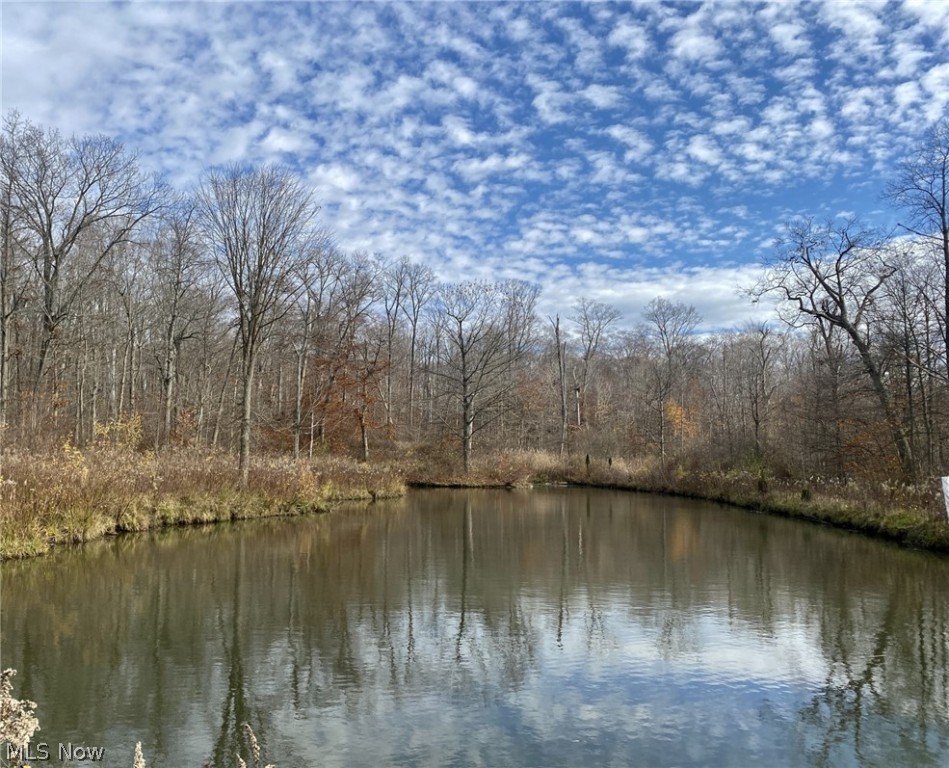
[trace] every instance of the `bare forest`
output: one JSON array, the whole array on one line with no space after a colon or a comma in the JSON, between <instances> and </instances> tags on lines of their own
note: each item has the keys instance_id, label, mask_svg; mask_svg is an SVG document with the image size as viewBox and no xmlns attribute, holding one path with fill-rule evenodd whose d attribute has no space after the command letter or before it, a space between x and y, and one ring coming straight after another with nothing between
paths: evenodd
<instances>
[{"instance_id":1,"label":"bare forest","mask_svg":"<svg viewBox=\"0 0 949 768\"><path fill-rule=\"evenodd\" d=\"M651 462L663 472L752 470L776 477L826 477L914 482L945 474L949 449L949 121L943 120L879 191L904 222L898 232L877 232L871 222L802 220L790 222L758 285L747 287L747 301L778 301L779 313L768 323L700 334L696 309L659 296L636 317L621 317L616 308L582 297L553 317L538 313L539 287L517 281L444 283L426 266L396 254L352 253L337 248L316 196L293 171L278 167L208 169L194 190L175 190L143 171L134 150L104 136L65 136L12 113L3 116L0 216L0 455L34 455L88 447L130 429L139 452L191 449L231 454L246 483L253 457L346 455L363 462L413 460L433 470L467 471L473 461L522 450L608 461Z\"/></svg>"}]
</instances>

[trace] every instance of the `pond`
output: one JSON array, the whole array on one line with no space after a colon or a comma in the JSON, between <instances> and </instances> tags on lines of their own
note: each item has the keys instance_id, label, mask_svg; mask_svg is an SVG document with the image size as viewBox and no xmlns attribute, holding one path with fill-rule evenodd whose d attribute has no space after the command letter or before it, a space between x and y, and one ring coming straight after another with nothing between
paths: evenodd
<instances>
[{"instance_id":1,"label":"pond","mask_svg":"<svg viewBox=\"0 0 949 768\"><path fill-rule=\"evenodd\" d=\"M59 743L104 747L104 766L131 766L135 741L142 741L149 766L234 766L236 749L248 757L239 724L249 721L263 744L265 759L282 768L345 766L501 766L948 765L949 750L949 560L825 528L695 501L604 490L539 489L510 491L412 491L405 499L321 515L126 536L2 567L2 665L17 668L16 695L34 700L53 765Z\"/></svg>"}]
</instances>

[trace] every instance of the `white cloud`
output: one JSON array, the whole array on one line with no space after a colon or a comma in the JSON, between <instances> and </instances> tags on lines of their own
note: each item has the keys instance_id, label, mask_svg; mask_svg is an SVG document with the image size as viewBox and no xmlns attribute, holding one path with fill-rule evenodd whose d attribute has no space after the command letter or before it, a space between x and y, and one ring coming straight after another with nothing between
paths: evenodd
<instances>
[{"instance_id":1,"label":"white cloud","mask_svg":"<svg viewBox=\"0 0 949 768\"><path fill-rule=\"evenodd\" d=\"M275 126L268 130L261 141L262 148L266 151L277 154L292 154L305 153L309 151L312 145L311 138L298 131L294 131Z\"/></svg>"},{"instance_id":2,"label":"white cloud","mask_svg":"<svg viewBox=\"0 0 949 768\"><path fill-rule=\"evenodd\" d=\"M363 185L359 174L352 168L336 164L317 166L311 174L311 180L318 189L346 193L358 189Z\"/></svg>"},{"instance_id":3,"label":"white cloud","mask_svg":"<svg viewBox=\"0 0 949 768\"><path fill-rule=\"evenodd\" d=\"M923 97L922 91L918 83L914 81L910 81L899 84L894 90L894 98L900 110L905 111L919 103Z\"/></svg>"},{"instance_id":4,"label":"white cloud","mask_svg":"<svg viewBox=\"0 0 949 768\"><path fill-rule=\"evenodd\" d=\"M606 86L598 84L592 84L580 91L580 95L594 106L601 109L604 109L616 106L621 100L621 92L618 87L612 86Z\"/></svg>"},{"instance_id":5,"label":"white cloud","mask_svg":"<svg viewBox=\"0 0 949 768\"><path fill-rule=\"evenodd\" d=\"M744 116L735 116L720 120L715 122L711 129L713 134L726 136L743 134L748 131L751 125L750 119Z\"/></svg>"},{"instance_id":6,"label":"white cloud","mask_svg":"<svg viewBox=\"0 0 949 768\"><path fill-rule=\"evenodd\" d=\"M808 127L808 131L811 137L816 141L823 141L830 138L834 135L834 127L831 121L825 117L818 117L812 121Z\"/></svg>"},{"instance_id":7,"label":"white cloud","mask_svg":"<svg viewBox=\"0 0 949 768\"><path fill-rule=\"evenodd\" d=\"M890 54L894 61L894 75L899 78L906 78L914 76L918 71L921 64L931 57L931 54L912 41L906 40L897 40L890 49Z\"/></svg>"},{"instance_id":8,"label":"white cloud","mask_svg":"<svg viewBox=\"0 0 949 768\"><path fill-rule=\"evenodd\" d=\"M720 53L720 45L716 39L709 35L692 30L682 30L674 36L672 43L674 54L678 57L690 61L706 62L715 58Z\"/></svg>"},{"instance_id":9,"label":"white cloud","mask_svg":"<svg viewBox=\"0 0 949 768\"><path fill-rule=\"evenodd\" d=\"M624 49L627 58L635 60L644 57L649 51L651 47L651 41L649 35L641 24L629 20L623 19L612 28L607 39L609 44Z\"/></svg>"},{"instance_id":10,"label":"white cloud","mask_svg":"<svg viewBox=\"0 0 949 768\"><path fill-rule=\"evenodd\" d=\"M478 137L474 132L470 130L469 122L465 119L455 115L447 115L442 121L445 130L452 143L463 146L473 145L478 142Z\"/></svg>"},{"instance_id":11,"label":"white cloud","mask_svg":"<svg viewBox=\"0 0 949 768\"><path fill-rule=\"evenodd\" d=\"M718 147L712 139L707 136L701 135L691 137L687 149L687 154L694 159L709 165L719 165L722 161L722 154Z\"/></svg>"},{"instance_id":12,"label":"white cloud","mask_svg":"<svg viewBox=\"0 0 949 768\"><path fill-rule=\"evenodd\" d=\"M626 163L640 161L648 157L653 148L652 142L645 133L625 125L612 125L605 131L609 136L627 147L624 157Z\"/></svg>"},{"instance_id":13,"label":"white cloud","mask_svg":"<svg viewBox=\"0 0 949 768\"><path fill-rule=\"evenodd\" d=\"M435 82L447 86L463 99L475 99L481 91L477 81L465 74L455 65L442 60L437 60L430 65L427 72L428 77Z\"/></svg>"},{"instance_id":14,"label":"white cloud","mask_svg":"<svg viewBox=\"0 0 949 768\"><path fill-rule=\"evenodd\" d=\"M946 4L929 0L903 0L902 6L905 13L914 18L915 22L923 27L936 33L938 40L944 44L949 44L949 8Z\"/></svg>"},{"instance_id":15,"label":"white cloud","mask_svg":"<svg viewBox=\"0 0 949 768\"><path fill-rule=\"evenodd\" d=\"M503 155L495 153L482 158L471 158L455 162L454 169L460 174L471 179L479 179L489 175L517 170L525 167L529 160L528 156L521 154Z\"/></svg>"},{"instance_id":16,"label":"white cloud","mask_svg":"<svg viewBox=\"0 0 949 768\"><path fill-rule=\"evenodd\" d=\"M781 22L769 27L768 32L785 54L795 56L807 53L810 46L809 42L806 38L805 29L800 23L792 22Z\"/></svg>"},{"instance_id":17,"label":"white cloud","mask_svg":"<svg viewBox=\"0 0 949 768\"><path fill-rule=\"evenodd\" d=\"M845 57L856 52L875 59L882 55L884 50L879 41L886 27L880 16L886 4L886 0L864 0L860 3L840 2L836 0L824 0L821 10L821 15L824 20L843 35L846 44L840 46L839 56Z\"/></svg>"},{"instance_id":18,"label":"white cloud","mask_svg":"<svg viewBox=\"0 0 949 768\"><path fill-rule=\"evenodd\" d=\"M674 56L689 62L708 62L715 59L721 51L721 44L715 37L693 26L687 26L676 32L671 39L671 48Z\"/></svg>"},{"instance_id":19,"label":"white cloud","mask_svg":"<svg viewBox=\"0 0 949 768\"><path fill-rule=\"evenodd\" d=\"M460 269L532 276L556 294L552 276L568 277L573 290L654 295L675 285L712 287L721 262L758 260L770 226L789 210L859 208L863 195L875 205L884 173L949 106L949 16L939 3L831 2L822 5L779 2L611 5L416 3L361 4L6 3L2 31L3 103L35 121L71 133L106 132L141 150L142 162L186 188L209 163L279 159L300 168L316 187L341 246L416 256L455 274Z\"/></svg>"},{"instance_id":20,"label":"white cloud","mask_svg":"<svg viewBox=\"0 0 949 768\"><path fill-rule=\"evenodd\" d=\"M949 62L944 62L929 69L922 77L920 81L922 86L927 92L926 104L923 111L926 117L926 122L930 124L945 116L949 110Z\"/></svg>"}]
</instances>

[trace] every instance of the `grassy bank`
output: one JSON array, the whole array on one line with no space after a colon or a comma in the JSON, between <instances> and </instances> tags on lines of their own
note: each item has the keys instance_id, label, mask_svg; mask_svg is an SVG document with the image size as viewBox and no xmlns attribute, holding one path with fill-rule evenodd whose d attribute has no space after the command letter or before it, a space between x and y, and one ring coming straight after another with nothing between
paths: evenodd
<instances>
[{"instance_id":1,"label":"grassy bank","mask_svg":"<svg viewBox=\"0 0 949 768\"><path fill-rule=\"evenodd\" d=\"M339 456L296 462L284 457L256 458L246 487L241 487L233 455L195 450L169 451L156 456L106 442L83 452L69 445L52 455L15 454L4 456L0 477L0 559L41 555L57 545L83 542L126 531L323 511L342 500L386 498L402 495L406 485L450 487L513 487L539 483L562 483L678 495L728 503L753 510L808 520L862 532L910 546L949 553L949 529L937 480L910 486L881 482L843 482L819 478L799 479L770 477L761 470L689 471L679 467L662 471L654 461L632 463L619 459L572 457L564 458L545 452L507 452L479 458L465 475L443 454L436 460L406 452L399 461L367 466Z\"/></svg>"},{"instance_id":2,"label":"grassy bank","mask_svg":"<svg viewBox=\"0 0 949 768\"><path fill-rule=\"evenodd\" d=\"M716 472L628 473L608 467L569 472L570 482L685 496L722 502L760 512L807 520L863 533L913 547L949 553L949 530L941 490L935 481L910 486L883 482L851 481L846 483L817 477L804 480L767 477L755 472L745 471Z\"/></svg>"},{"instance_id":3,"label":"grassy bank","mask_svg":"<svg viewBox=\"0 0 949 768\"><path fill-rule=\"evenodd\" d=\"M13 454L4 456L0 481L0 559L19 558L43 554L59 544L84 542L120 532L147 530L151 528L323 511L342 500L382 498L403 495L405 487L400 475L383 467L367 466L340 457L326 457L309 463L280 458L260 458L252 464L248 485L242 488L233 455L193 450L174 451L157 455L106 445L82 451L68 445L52 455Z\"/></svg>"},{"instance_id":4,"label":"grassy bank","mask_svg":"<svg viewBox=\"0 0 949 768\"><path fill-rule=\"evenodd\" d=\"M662 470L655 461L628 462L621 459L570 457L563 460L552 454L537 452L516 452L477 461L468 476L444 471L433 473L417 468L407 474L408 484L431 486L521 486L533 483L561 483L676 495L726 503L755 511L808 520L864 533L913 547L949 554L949 528L940 485L936 478L910 486L888 482L844 481L817 477L802 479L772 477L761 470L691 471L678 467Z\"/></svg>"}]
</instances>

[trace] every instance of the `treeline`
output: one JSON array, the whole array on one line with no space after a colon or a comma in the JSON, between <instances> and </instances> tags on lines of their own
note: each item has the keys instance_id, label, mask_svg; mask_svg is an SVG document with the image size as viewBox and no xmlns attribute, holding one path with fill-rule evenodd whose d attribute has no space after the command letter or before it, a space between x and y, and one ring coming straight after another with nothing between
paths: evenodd
<instances>
[{"instance_id":1,"label":"treeline","mask_svg":"<svg viewBox=\"0 0 949 768\"><path fill-rule=\"evenodd\" d=\"M252 449L303 456L326 451L387 458L412 453L434 463L469 465L473 454L522 449L648 459L667 469L763 468L783 474L911 478L944 473L946 463L949 305L949 120L940 122L886 190L889 198L906 212L906 230L885 238L853 223L794 222L750 299L777 294L783 319L709 336L696 333L701 319L692 307L657 297L637 318L622 318L614 307L581 298L561 316L538 316L538 286L516 281L443 283L427 267L409 259L343 251L333 244L311 191L287 169L230 167L206 172L199 187L184 194L143 173L134 154L108 136L66 137L8 112L3 121L0 203L0 447L36 451L109 439L111 429L134 422L145 447L208 446L237 451L245 474Z\"/></svg>"}]
</instances>

